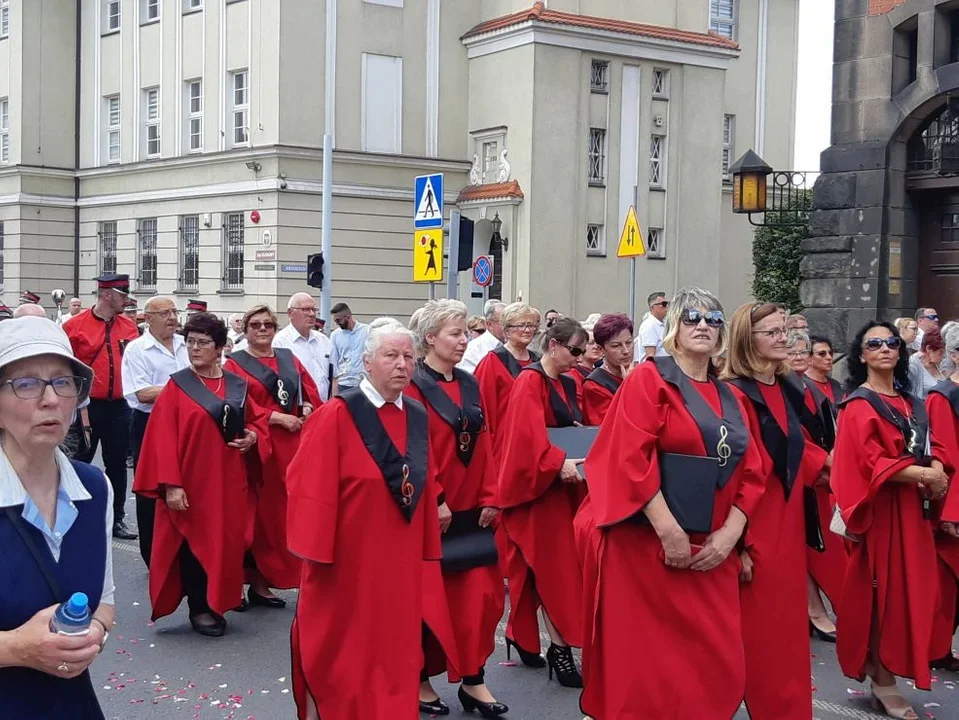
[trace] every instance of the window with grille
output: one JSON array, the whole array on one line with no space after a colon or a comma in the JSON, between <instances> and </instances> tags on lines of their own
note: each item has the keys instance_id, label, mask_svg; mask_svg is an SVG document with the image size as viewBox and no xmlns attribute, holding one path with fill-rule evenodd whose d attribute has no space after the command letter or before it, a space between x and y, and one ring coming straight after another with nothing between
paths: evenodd
<instances>
[{"instance_id":1,"label":"window with grille","mask_svg":"<svg viewBox=\"0 0 959 720\"><path fill-rule=\"evenodd\" d=\"M649 183L651 187L662 188L665 184L665 137L656 135L651 136L649 158Z\"/></svg>"},{"instance_id":2,"label":"window with grille","mask_svg":"<svg viewBox=\"0 0 959 720\"><path fill-rule=\"evenodd\" d=\"M138 285L140 290L147 291L155 291L157 282L157 218L148 218L139 220L138 229L138 245L137 250L138 272Z\"/></svg>"},{"instance_id":3,"label":"window with grille","mask_svg":"<svg viewBox=\"0 0 959 720\"><path fill-rule=\"evenodd\" d=\"M0 221L0 292L4 291L4 225L3 221Z\"/></svg>"},{"instance_id":4,"label":"window with grille","mask_svg":"<svg viewBox=\"0 0 959 720\"><path fill-rule=\"evenodd\" d=\"M607 94L609 91L609 62L601 60L592 60L591 64L590 89L592 93Z\"/></svg>"},{"instance_id":5,"label":"window with grille","mask_svg":"<svg viewBox=\"0 0 959 720\"><path fill-rule=\"evenodd\" d=\"M246 145L249 141L249 96L248 71L244 70L232 73L232 82L233 146Z\"/></svg>"},{"instance_id":6,"label":"window with grille","mask_svg":"<svg viewBox=\"0 0 959 720\"><path fill-rule=\"evenodd\" d=\"M222 290L243 290L244 262L244 213L232 213L227 215L223 228L223 263Z\"/></svg>"},{"instance_id":7,"label":"window with grille","mask_svg":"<svg viewBox=\"0 0 959 720\"><path fill-rule=\"evenodd\" d=\"M150 21L159 19L160 13L160 0L144 0L143 17L146 21Z\"/></svg>"},{"instance_id":8,"label":"window with grille","mask_svg":"<svg viewBox=\"0 0 959 720\"><path fill-rule=\"evenodd\" d=\"M724 37L735 39L737 31L737 0L710 0L710 31L714 32Z\"/></svg>"},{"instance_id":9,"label":"window with grille","mask_svg":"<svg viewBox=\"0 0 959 720\"><path fill-rule=\"evenodd\" d=\"M187 81L186 94L187 130L185 138L187 152L200 152L203 148L203 103L202 80Z\"/></svg>"},{"instance_id":10,"label":"window with grille","mask_svg":"<svg viewBox=\"0 0 959 720\"><path fill-rule=\"evenodd\" d=\"M647 257L652 258L665 258L664 233L663 228L649 228L647 234L646 243Z\"/></svg>"},{"instance_id":11,"label":"window with grille","mask_svg":"<svg viewBox=\"0 0 959 720\"><path fill-rule=\"evenodd\" d=\"M652 77L652 95L660 99L668 99L669 92L668 81L668 70L662 69L654 69Z\"/></svg>"},{"instance_id":12,"label":"window with grille","mask_svg":"<svg viewBox=\"0 0 959 720\"><path fill-rule=\"evenodd\" d=\"M116 273L117 269L117 261L116 257L117 245L117 223L114 221L100 223L98 232L99 244L99 274Z\"/></svg>"},{"instance_id":13,"label":"window with grille","mask_svg":"<svg viewBox=\"0 0 959 720\"><path fill-rule=\"evenodd\" d=\"M105 107L106 125L105 129L106 141L106 159L108 163L115 163L120 162L121 156L121 129L120 98L119 95L105 98Z\"/></svg>"},{"instance_id":14,"label":"window with grille","mask_svg":"<svg viewBox=\"0 0 959 720\"><path fill-rule=\"evenodd\" d=\"M184 11L187 11L202 8L202 0L184 0L183 7Z\"/></svg>"},{"instance_id":15,"label":"window with grille","mask_svg":"<svg viewBox=\"0 0 959 720\"><path fill-rule=\"evenodd\" d=\"M120 12L121 0L104 0L103 7L103 28L104 32L110 32L120 30Z\"/></svg>"},{"instance_id":16,"label":"window with grille","mask_svg":"<svg viewBox=\"0 0 959 720\"><path fill-rule=\"evenodd\" d=\"M179 291L194 291L199 289L199 215L190 215L181 217L180 227L179 254Z\"/></svg>"},{"instance_id":17,"label":"window with grille","mask_svg":"<svg viewBox=\"0 0 959 720\"><path fill-rule=\"evenodd\" d=\"M483 161L482 167L483 173L483 182L493 182L499 168L498 153L498 142L494 140L482 143Z\"/></svg>"},{"instance_id":18,"label":"window with grille","mask_svg":"<svg viewBox=\"0 0 959 720\"><path fill-rule=\"evenodd\" d=\"M588 159L588 182L591 184L601 185L605 183L605 171L606 129L591 128L589 132Z\"/></svg>"},{"instance_id":19,"label":"window with grille","mask_svg":"<svg viewBox=\"0 0 959 720\"><path fill-rule=\"evenodd\" d=\"M144 91L144 117L145 139L145 153L147 157L154 157L159 156L161 148L160 141L160 101L159 88L151 88Z\"/></svg>"},{"instance_id":20,"label":"window with grille","mask_svg":"<svg viewBox=\"0 0 959 720\"><path fill-rule=\"evenodd\" d=\"M0 164L8 164L10 161L10 133L9 110L9 102L7 98L0 98Z\"/></svg>"},{"instance_id":21,"label":"window with grille","mask_svg":"<svg viewBox=\"0 0 959 720\"><path fill-rule=\"evenodd\" d=\"M724 183L731 183L732 178L729 172L729 169L733 161L732 159L734 150L734 115L724 115L723 134L722 167L722 178Z\"/></svg>"},{"instance_id":22,"label":"window with grille","mask_svg":"<svg viewBox=\"0 0 959 720\"><path fill-rule=\"evenodd\" d=\"M9 37L10 17L10 4L9 0L0 0L0 39L4 39Z\"/></svg>"},{"instance_id":23,"label":"window with grille","mask_svg":"<svg viewBox=\"0 0 959 720\"><path fill-rule=\"evenodd\" d=\"M586 230L586 252L587 256L605 256L606 254L604 230L603 226L598 224L588 224Z\"/></svg>"}]
</instances>

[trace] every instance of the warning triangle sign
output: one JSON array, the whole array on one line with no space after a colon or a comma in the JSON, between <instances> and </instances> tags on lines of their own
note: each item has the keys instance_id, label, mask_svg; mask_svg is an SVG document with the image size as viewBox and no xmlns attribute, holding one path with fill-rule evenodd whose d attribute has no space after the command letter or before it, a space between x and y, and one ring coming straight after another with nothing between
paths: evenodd
<instances>
[{"instance_id":1,"label":"warning triangle sign","mask_svg":"<svg viewBox=\"0 0 959 720\"><path fill-rule=\"evenodd\" d=\"M437 197L431 178L427 177L421 194L414 218L414 222L432 221L438 218L442 217L442 199Z\"/></svg>"},{"instance_id":2,"label":"warning triangle sign","mask_svg":"<svg viewBox=\"0 0 959 720\"><path fill-rule=\"evenodd\" d=\"M617 257L622 258L628 258L641 256L645 256L646 252L645 245L636 215L634 207L630 206L626 218L617 249Z\"/></svg>"}]
</instances>

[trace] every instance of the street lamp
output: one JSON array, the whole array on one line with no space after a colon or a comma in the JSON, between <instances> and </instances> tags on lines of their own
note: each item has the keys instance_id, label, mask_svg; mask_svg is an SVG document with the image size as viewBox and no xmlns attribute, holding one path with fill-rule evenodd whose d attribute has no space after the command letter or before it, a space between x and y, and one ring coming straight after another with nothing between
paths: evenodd
<instances>
[{"instance_id":1,"label":"street lamp","mask_svg":"<svg viewBox=\"0 0 959 720\"><path fill-rule=\"evenodd\" d=\"M729 168L733 185L733 212L739 214L765 212L767 199L767 177L774 171L754 151L749 150Z\"/></svg>"},{"instance_id":2,"label":"street lamp","mask_svg":"<svg viewBox=\"0 0 959 720\"><path fill-rule=\"evenodd\" d=\"M497 244L501 244L503 251L508 251L508 238L501 236L500 232L502 225L502 221L499 216L497 211L491 221L492 228L491 249Z\"/></svg>"},{"instance_id":3,"label":"street lamp","mask_svg":"<svg viewBox=\"0 0 959 720\"><path fill-rule=\"evenodd\" d=\"M808 213L812 210L811 193L806 192L806 172L790 170L775 171L752 150L749 150L728 169L732 179L732 211L737 214L747 214L750 224L761 227L773 225L782 226L801 226L806 224ZM752 215L763 213L763 222L754 221Z\"/></svg>"}]
</instances>

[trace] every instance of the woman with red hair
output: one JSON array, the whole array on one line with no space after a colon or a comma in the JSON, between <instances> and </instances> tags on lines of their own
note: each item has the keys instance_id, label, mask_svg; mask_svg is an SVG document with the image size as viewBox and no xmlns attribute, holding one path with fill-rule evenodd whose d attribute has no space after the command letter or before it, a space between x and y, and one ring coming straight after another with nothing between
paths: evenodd
<instances>
[{"instance_id":1,"label":"woman with red hair","mask_svg":"<svg viewBox=\"0 0 959 720\"><path fill-rule=\"evenodd\" d=\"M584 425L597 425L601 424L617 391L629 373L632 365L633 349L633 323L625 314L610 314L602 316L593 328L593 340L602 350L604 362L587 376L583 384L583 397Z\"/></svg>"}]
</instances>

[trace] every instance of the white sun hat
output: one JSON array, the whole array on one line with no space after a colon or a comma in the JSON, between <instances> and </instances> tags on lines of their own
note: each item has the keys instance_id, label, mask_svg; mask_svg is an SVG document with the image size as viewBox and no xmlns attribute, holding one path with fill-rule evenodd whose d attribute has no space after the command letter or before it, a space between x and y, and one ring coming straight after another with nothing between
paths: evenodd
<instances>
[{"instance_id":1,"label":"white sun hat","mask_svg":"<svg viewBox=\"0 0 959 720\"><path fill-rule=\"evenodd\" d=\"M0 370L10 364L20 360L45 355L54 355L62 357L69 362L75 375L83 378L84 382L77 400L80 405L88 398L94 374L92 369L75 358L70 342L63 330L49 319L33 316L25 316L0 322Z\"/></svg>"}]
</instances>

